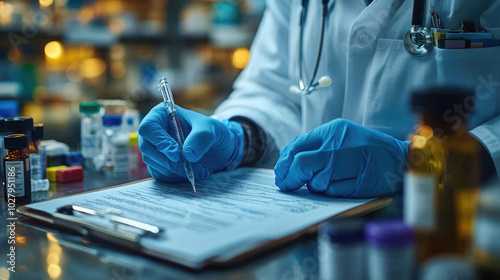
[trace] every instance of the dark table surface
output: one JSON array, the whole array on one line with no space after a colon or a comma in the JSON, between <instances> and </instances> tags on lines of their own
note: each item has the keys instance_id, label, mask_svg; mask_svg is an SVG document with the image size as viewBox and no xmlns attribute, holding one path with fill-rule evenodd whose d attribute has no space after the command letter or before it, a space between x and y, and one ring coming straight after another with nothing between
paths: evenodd
<instances>
[{"instance_id":1,"label":"dark table surface","mask_svg":"<svg viewBox=\"0 0 500 280\"><path fill-rule=\"evenodd\" d=\"M148 279L294 279L318 279L319 263L318 258L317 243L314 236L305 237L288 245L260 255L235 266L222 269L210 269L199 272L194 272L157 260L136 254L99 242L92 242L84 237L50 227L34 220L17 215L18 219L15 227L16 239L16 273L9 273L6 254L10 246L7 242L7 236L9 232L4 225L7 221L7 213L5 200L2 193L0 223L2 227L0 234L0 279L106 279L125 280ZM84 181L64 184L56 183L51 183L49 191L33 193L32 202L37 202L73 194L94 190L147 178L149 174L145 171L133 176L111 177L104 174L92 174L86 173ZM392 204L364 217L368 219L400 217L400 199L396 198Z\"/></svg>"}]
</instances>

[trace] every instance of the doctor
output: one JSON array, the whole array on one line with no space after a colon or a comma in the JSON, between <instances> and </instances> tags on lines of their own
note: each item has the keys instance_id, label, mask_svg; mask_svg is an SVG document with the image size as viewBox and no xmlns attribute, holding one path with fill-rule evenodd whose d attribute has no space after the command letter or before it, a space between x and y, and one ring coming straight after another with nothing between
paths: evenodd
<instances>
[{"instance_id":1,"label":"doctor","mask_svg":"<svg viewBox=\"0 0 500 280\"><path fill-rule=\"evenodd\" d=\"M469 121L470 132L484 147L483 173L500 175L500 47L454 50L433 48L426 56L417 56L406 50L403 40L411 25L413 1L409 0L274 0L269 2L251 49L251 61L234 84L234 92L218 108L211 118L192 111L178 108L183 128L187 136L183 151L187 160L191 162L197 179L203 179L213 172L235 169L239 166L274 166L277 186L284 191L291 191L306 185L310 191L345 197L368 197L391 193L400 190L408 148L407 136L413 129L416 121L409 109L409 95L413 89L435 84L449 84L476 88L477 112ZM140 147L151 174L155 179L166 182L186 180L180 157L180 151L173 137L164 105L159 103L145 118L139 127ZM494 39L500 39L500 1L436 0L434 5L446 27L457 28L462 21L472 20L492 33ZM323 75L322 85L310 94L290 94L289 87L318 82ZM321 33L323 9L325 16L323 41ZM302 32L300 28L301 17L303 21Z\"/></svg>"}]
</instances>

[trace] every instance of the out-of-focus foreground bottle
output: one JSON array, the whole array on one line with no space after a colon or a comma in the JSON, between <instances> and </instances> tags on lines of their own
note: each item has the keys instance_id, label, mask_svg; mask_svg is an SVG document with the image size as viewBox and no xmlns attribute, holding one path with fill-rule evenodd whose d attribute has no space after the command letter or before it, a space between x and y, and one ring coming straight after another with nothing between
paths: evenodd
<instances>
[{"instance_id":1,"label":"out-of-focus foreground bottle","mask_svg":"<svg viewBox=\"0 0 500 280\"><path fill-rule=\"evenodd\" d=\"M434 255L445 253L464 255L468 254L470 249L478 193L479 179L479 143L468 133L467 120L475 106L474 91L465 89L449 87L434 87L423 90L415 91L412 96L411 107L418 115L419 123L415 132L411 137L410 151L408 159L408 172L405 178L404 208L405 222L416 229L417 236L417 261L421 263Z\"/></svg>"}]
</instances>

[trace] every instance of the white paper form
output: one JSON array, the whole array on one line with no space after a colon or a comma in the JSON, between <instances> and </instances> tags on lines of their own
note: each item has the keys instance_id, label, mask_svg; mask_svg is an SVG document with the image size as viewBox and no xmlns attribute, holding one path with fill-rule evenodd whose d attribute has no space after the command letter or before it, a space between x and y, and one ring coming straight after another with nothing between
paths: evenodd
<instances>
[{"instance_id":1,"label":"white paper form","mask_svg":"<svg viewBox=\"0 0 500 280\"><path fill-rule=\"evenodd\" d=\"M243 250L273 239L278 239L310 226L335 215L364 204L372 199L338 199L312 194L305 188L289 193L281 192L274 183L275 177L272 169L241 168L233 171L214 174L208 179L197 183L198 192L194 193L189 184L165 184L152 180L115 188L33 204L30 208L52 213L56 208L71 204L101 210L112 208L122 210L124 217L154 225L166 230L159 239L142 238L141 245L147 248L165 252L196 262L200 262L236 250Z\"/></svg>"}]
</instances>

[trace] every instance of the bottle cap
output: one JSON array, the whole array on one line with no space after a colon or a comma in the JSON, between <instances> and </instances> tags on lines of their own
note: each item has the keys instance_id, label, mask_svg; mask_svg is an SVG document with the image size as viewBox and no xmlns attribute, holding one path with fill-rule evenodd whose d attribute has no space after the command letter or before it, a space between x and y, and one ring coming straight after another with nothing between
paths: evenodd
<instances>
[{"instance_id":1,"label":"bottle cap","mask_svg":"<svg viewBox=\"0 0 500 280\"><path fill-rule=\"evenodd\" d=\"M100 106L98 102L81 102L79 105L79 107L80 113L87 114L94 114L99 112L100 110Z\"/></svg>"},{"instance_id":2,"label":"bottle cap","mask_svg":"<svg viewBox=\"0 0 500 280\"><path fill-rule=\"evenodd\" d=\"M34 128L34 122L32 118L30 117L12 117L14 118L9 118L5 120L5 123L8 131L13 133L20 134L25 134L28 132L32 131Z\"/></svg>"},{"instance_id":3,"label":"bottle cap","mask_svg":"<svg viewBox=\"0 0 500 280\"><path fill-rule=\"evenodd\" d=\"M138 146L138 133L129 133L129 146Z\"/></svg>"},{"instance_id":4,"label":"bottle cap","mask_svg":"<svg viewBox=\"0 0 500 280\"><path fill-rule=\"evenodd\" d=\"M35 124L34 129L32 133L32 141L37 141L43 139L44 135L44 127L43 123L38 123L40 124Z\"/></svg>"},{"instance_id":5,"label":"bottle cap","mask_svg":"<svg viewBox=\"0 0 500 280\"><path fill-rule=\"evenodd\" d=\"M398 247L412 244L414 240L414 231L401 220L382 220L368 223L365 227L365 235L368 243L377 247Z\"/></svg>"},{"instance_id":6,"label":"bottle cap","mask_svg":"<svg viewBox=\"0 0 500 280\"><path fill-rule=\"evenodd\" d=\"M122 123L122 116L120 115L104 115L102 119L103 126L109 127L110 126L120 126Z\"/></svg>"},{"instance_id":7,"label":"bottle cap","mask_svg":"<svg viewBox=\"0 0 500 280\"><path fill-rule=\"evenodd\" d=\"M469 88L446 86L433 86L435 87L430 87L413 91L411 98L411 107L413 111L425 113L443 113L449 110L456 111L457 106L459 106L460 110L465 112L467 115L475 110L477 105L474 95L474 90ZM467 118L469 116L462 116L463 118ZM462 113L461 115L466 115Z\"/></svg>"},{"instance_id":8,"label":"bottle cap","mask_svg":"<svg viewBox=\"0 0 500 280\"><path fill-rule=\"evenodd\" d=\"M0 120L0 133L3 133L8 132L5 122L5 120L6 119L2 118Z\"/></svg>"},{"instance_id":9,"label":"bottle cap","mask_svg":"<svg viewBox=\"0 0 500 280\"><path fill-rule=\"evenodd\" d=\"M125 100L117 99L102 99L98 100L98 102L104 109L105 110L105 114L110 115L119 115L123 114L126 110L127 108L127 104Z\"/></svg>"},{"instance_id":10,"label":"bottle cap","mask_svg":"<svg viewBox=\"0 0 500 280\"><path fill-rule=\"evenodd\" d=\"M364 241L364 226L365 222L361 219L339 219L341 220L336 220L320 225L319 232L319 236L327 236L331 243L346 244L360 243Z\"/></svg>"},{"instance_id":11,"label":"bottle cap","mask_svg":"<svg viewBox=\"0 0 500 280\"><path fill-rule=\"evenodd\" d=\"M23 134L10 134L12 135L5 136L4 139L4 146L5 148L10 150L23 149L28 147L28 139L27 135Z\"/></svg>"}]
</instances>

